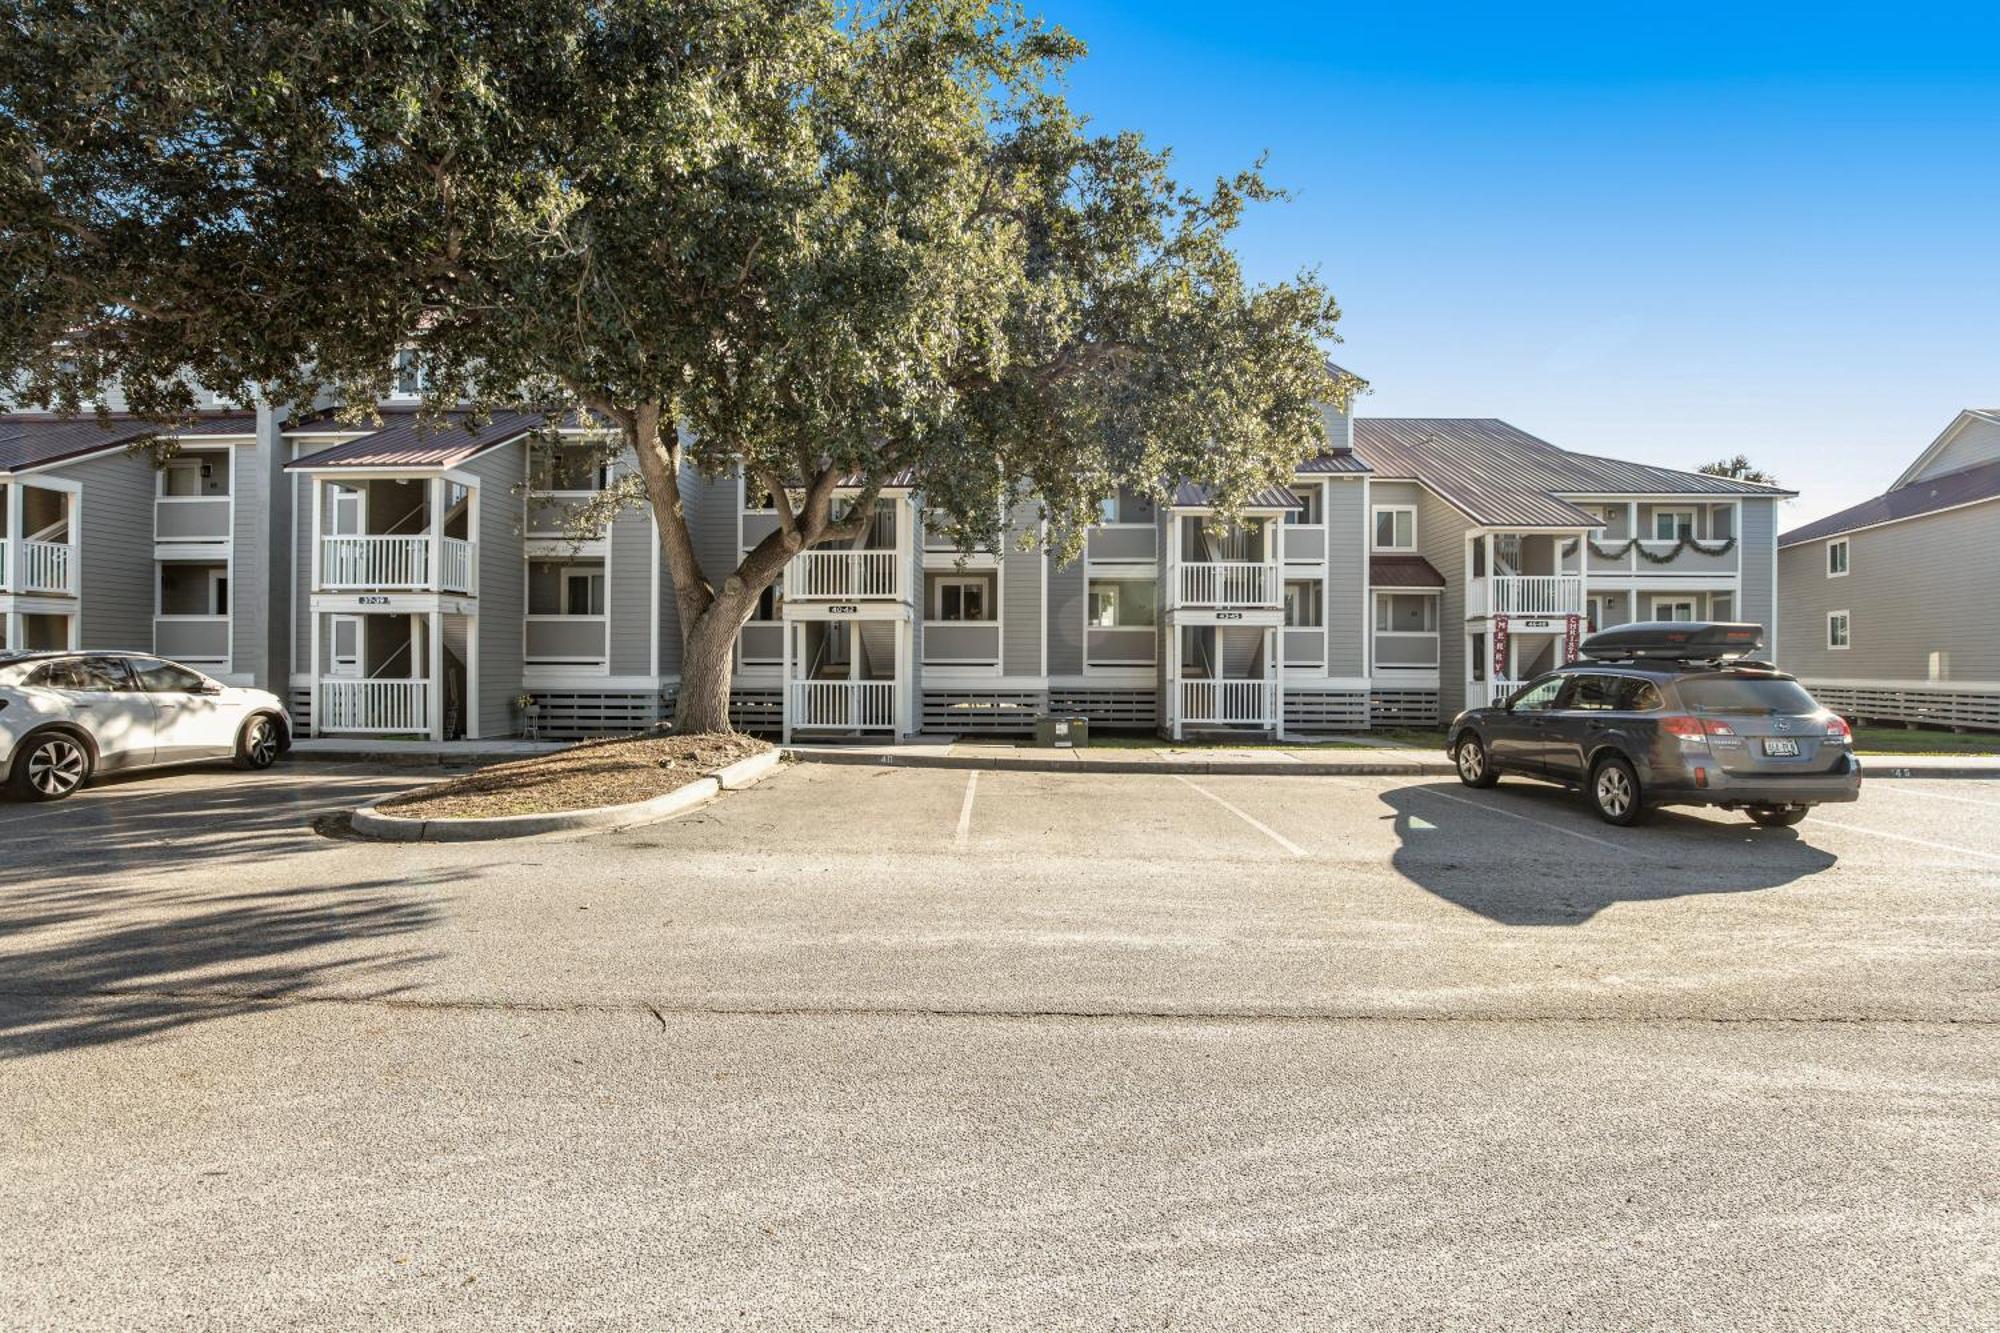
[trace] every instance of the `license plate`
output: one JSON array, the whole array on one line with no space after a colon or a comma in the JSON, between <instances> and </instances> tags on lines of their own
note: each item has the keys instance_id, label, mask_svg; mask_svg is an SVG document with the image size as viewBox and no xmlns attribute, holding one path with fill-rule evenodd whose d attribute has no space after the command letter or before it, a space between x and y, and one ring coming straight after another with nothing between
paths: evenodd
<instances>
[{"instance_id":1,"label":"license plate","mask_svg":"<svg viewBox=\"0 0 2000 1333\"><path fill-rule=\"evenodd\" d=\"M1768 756L1781 757L1797 757L1800 753L1798 740L1790 738L1766 738L1763 742L1764 753Z\"/></svg>"}]
</instances>

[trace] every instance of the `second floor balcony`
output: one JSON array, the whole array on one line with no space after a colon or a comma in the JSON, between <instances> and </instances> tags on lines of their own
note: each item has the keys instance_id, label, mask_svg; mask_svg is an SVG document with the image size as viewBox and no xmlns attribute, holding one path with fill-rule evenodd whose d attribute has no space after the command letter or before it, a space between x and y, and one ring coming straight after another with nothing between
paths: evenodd
<instances>
[{"instance_id":1,"label":"second floor balcony","mask_svg":"<svg viewBox=\"0 0 2000 1333\"><path fill-rule=\"evenodd\" d=\"M321 539L320 588L332 591L435 591L475 594L476 544L465 539L443 537L387 535L329 536Z\"/></svg>"},{"instance_id":2,"label":"second floor balcony","mask_svg":"<svg viewBox=\"0 0 2000 1333\"><path fill-rule=\"evenodd\" d=\"M1576 575L1503 575L1474 579L1468 588L1467 615L1473 617L1495 615L1546 617L1585 614L1583 577Z\"/></svg>"},{"instance_id":3,"label":"second floor balcony","mask_svg":"<svg viewBox=\"0 0 2000 1333\"><path fill-rule=\"evenodd\" d=\"M477 595L476 494L471 488L443 477L390 477L352 480L315 478L314 512L317 535L314 588L332 592L429 592Z\"/></svg>"},{"instance_id":4,"label":"second floor balcony","mask_svg":"<svg viewBox=\"0 0 2000 1333\"><path fill-rule=\"evenodd\" d=\"M906 594L904 559L897 549L873 549L851 550L819 549L801 552L792 558L785 573L785 595L789 600L830 601L902 600Z\"/></svg>"},{"instance_id":5,"label":"second floor balcony","mask_svg":"<svg viewBox=\"0 0 2000 1333\"><path fill-rule=\"evenodd\" d=\"M78 589L78 561L76 548L72 542L19 539L12 542L0 541L0 591L20 594L54 596L76 596Z\"/></svg>"},{"instance_id":6,"label":"second floor balcony","mask_svg":"<svg viewBox=\"0 0 2000 1333\"><path fill-rule=\"evenodd\" d=\"M1223 560L1188 562L1177 565L1174 582L1178 606L1223 609L1275 609L1281 605L1282 582L1276 562Z\"/></svg>"}]
</instances>

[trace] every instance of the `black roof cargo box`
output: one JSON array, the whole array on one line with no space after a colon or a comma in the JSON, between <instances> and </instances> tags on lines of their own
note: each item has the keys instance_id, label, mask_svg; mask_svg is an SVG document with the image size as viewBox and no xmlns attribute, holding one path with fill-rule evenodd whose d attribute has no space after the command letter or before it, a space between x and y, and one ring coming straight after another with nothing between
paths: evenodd
<instances>
[{"instance_id":1,"label":"black roof cargo box","mask_svg":"<svg viewBox=\"0 0 2000 1333\"><path fill-rule=\"evenodd\" d=\"M1599 661L1626 660L1704 661L1737 658L1756 651L1762 645L1763 627L1757 623L1654 621L1617 625L1587 637L1579 646L1583 657Z\"/></svg>"}]
</instances>

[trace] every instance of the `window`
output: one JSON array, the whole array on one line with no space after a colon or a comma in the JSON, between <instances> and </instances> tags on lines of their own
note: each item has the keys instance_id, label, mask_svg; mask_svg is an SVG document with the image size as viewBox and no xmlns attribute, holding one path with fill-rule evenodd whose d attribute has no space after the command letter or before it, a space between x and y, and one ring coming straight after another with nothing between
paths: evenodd
<instances>
[{"instance_id":1,"label":"window","mask_svg":"<svg viewBox=\"0 0 2000 1333\"><path fill-rule=\"evenodd\" d=\"M208 615L227 615L229 611L229 581L226 573L221 570L210 570L208 576Z\"/></svg>"},{"instance_id":2,"label":"window","mask_svg":"<svg viewBox=\"0 0 2000 1333\"><path fill-rule=\"evenodd\" d=\"M1374 509L1374 547L1379 550L1398 550L1413 551L1416 546L1416 509L1412 506L1379 506Z\"/></svg>"},{"instance_id":3,"label":"window","mask_svg":"<svg viewBox=\"0 0 2000 1333\"><path fill-rule=\"evenodd\" d=\"M1710 594L1709 603L1709 620L1714 621L1730 621L1733 617L1733 596L1729 594Z\"/></svg>"},{"instance_id":4,"label":"window","mask_svg":"<svg viewBox=\"0 0 2000 1333\"><path fill-rule=\"evenodd\" d=\"M1087 592L1087 624L1094 628L1133 627L1149 627L1155 624L1157 599L1153 583L1148 580L1117 580L1097 579L1090 582Z\"/></svg>"},{"instance_id":5,"label":"window","mask_svg":"<svg viewBox=\"0 0 2000 1333\"><path fill-rule=\"evenodd\" d=\"M1850 648L1850 616L1848 611L1841 610L1828 613L1827 626L1827 647L1832 650L1844 650Z\"/></svg>"},{"instance_id":6,"label":"window","mask_svg":"<svg viewBox=\"0 0 2000 1333\"><path fill-rule=\"evenodd\" d=\"M1678 685L1681 701L1688 708L1698 713L1752 715L1778 713L1795 715L1815 712L1819 706L1796 680L1763 676L1717 674L1682 680Z\"/></svg>"},{"instance_id":7,"label":"window","mask_svg":"<svg viewBox=\"0 0 2000 1333\"><path fill-rule=\"evenodd\" d=\"M1849 573L1849 541L1845 537L1828 542L1826 549L1828 577L1842 577Z\"/></svg>"},{"instance_id":8,"label":"window","mask_svg":"<svg viewBox=\"0 0 2000 1333\"><path fill-rule=\"evenodd\" d=\"M1285 583L1283 593L1284 625L1297 628L1318 627L1323 625L1323 588L1318 580L1294 580Z\"/></svg>"},{"instance_id":9,"label":"window","mask_svg":"<svg viewBox=\"0 0 2000 1333\"><path fill-rule=\"evenodd\" d=\"M150 693L199 693L206 687L206 679L198 673L176 664L157 659L142 658L130 660L130 665L140 690Z\"/></svg>"},{"instance_id":10,"label":"window","mask_svg":"<svg viewBox=\"0 0 2000 1333\"><path fill-rule=\"evenodd\" d=\"M964 621L983 622L992 620L988 580L979 578L940 578L933 581L931 619L939 621Z\"/></svg>"},{"instance_id":11,"label":"window","mask_svg":"<svg viewBox=\"0 0 2000 1333\"><path fill-rule=\"evenodd\" d=\"M1471 636L1471 653L1470 658L1472 679L1476 682L1485 682L1487 678L1487 664L1488 660L1486 637L1482 632Z\"/></svg>"},{"instance_id":12,"label":"window","mask_svg":"<svg viewBox=\"0 0 2000 1333\"><path fill-rule=\"evenodd\" d=\"M1558 675L1544 678L1532 684L1516 695L1509 706L1511 711L1547 711L1555 707L1557 700L1570 678Z\"/></svg>"},{"instance_id":13,"label":"window","mask_svg":"<svg viewBox=\"0 0 2000 1333\"><path fill-rule=\"evenodd\" d=\"M1676 541L1684 538L1693 539L1695 532L1695 512L1691 509L1656 509L1653 514L1653 536L1658 541Z\"/></svg>"},{"instance_id":14,"label":"window","mask_svg":"<svg viewBox=\"0 0 2000 1333\"><path fill-rule=\"evenodd\" d=\"M1098 507L1098 520L1100 524L1116 524L1120 522L1120 504L1119 497L1115 494L1100 500Z\"/></svg>"},{"instance_id":15,"label":"window","mask_svg":"<svg viewBox=\"0 0 2000 1333\"><path fill-rule=\"evenodd\" d=\"M562 615L600 615L604 613L604 575L601 569L576 568L564 570L562 585Z\"/></svg>"},{"instance_id":16,"label":"window","mask_svg":"<svg viewBox=\"0 0 2000 1333\"><path fill-rule=\"evenodd\" d=\"M169 461L160 472L160 494L167 497L197 497L203 494L203 479L208 466L197 459L180 458Z\"/></svg>"},{"instance_id":17,"label":"window","mask_svg":"<svg viewBox=\"0 0 2000 1333\"><path fill-rule=\"evenodd\" d=\"M419 354L414 348L407 348L397 353L394 365L394 393L397 398L421 398L425 385L424 368Z\"/></svg>"},{"instance_id":18,"label":"window","mask_svg":"<svg viewBox=\"0 0 2000 1333\"><path fill-rule=\"evenodd\" d=\"M1581 675L1576 677L1576 685L1566 705L1567 710L1580 711L1614 711L1620 708L1625 693L1626 679L1613 676Z\"/></svg>"},{"instance_id":19,"label":"window","mask_svg":"<svg viewBox=\"0 0 2000 1333\"><path fill-rule=\"evenodd\" d=\"M1693 599L1685 598L1656 598L1653 602L1653 619L1657 621L1693 622L1696 618L1695 603Z\"/></svg>"},{"instance_id":20,"label":"window","mask_svg":"<svg viewBox=\"0 0 2000 1333\"><path fill-rule=\"evenodd\" d=\"M39 668L29 677L28 684L59 690L105 692L127 692L132 688L123 660L107 657L77 657L56 660Z\"/></svg>"},{"instance_id":21,"label":"window","mask_svg":"<svg viewBox=\"0 0 2000 1333\"><path fill-rule=\"evenodd\" d=\"M1430 595L1378 593L1375 599L1375 628L1378 633L1436 633L1438 625L1438 598Z\"/></svg>"},{"instance_id":22,"label":"window","mask_svg":"<svg viewBox=\"0 0 2000 1333\"><path fill-rule=\"evenodd\" d=\"M1299 501L1300 507L1286 512L1284 522L1290 525L1318 526L1324 523L1323 499L1325 495L1321 486L1293 487L1289 493Z\"/></svg>"}]
</instances>

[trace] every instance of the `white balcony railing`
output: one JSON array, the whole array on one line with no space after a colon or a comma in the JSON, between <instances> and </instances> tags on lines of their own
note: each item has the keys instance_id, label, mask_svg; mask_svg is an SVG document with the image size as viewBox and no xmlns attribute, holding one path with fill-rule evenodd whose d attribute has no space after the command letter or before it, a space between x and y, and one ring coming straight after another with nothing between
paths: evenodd
<instances>
[{"instance_id":1,"label":"white balcony railing","mask_svg":"<svg viewBox=\"0 0 2000 1333\"><path fill-rule=\"evenodd\" d=\"M1487 692L1487 704L1494 706L1503 704L1527 682L1511 680L1492 679L1486 682Z\"/></svg>"},{"instance_id":2,"label":"white balcony railing","mask_svg":"<svg viewBox=\"0 0 2000 1333\"><path fill-rule=\"evenodd\" d=\"M330 589L422 589L429 586L429 538L420 536L340 536L322 538L320 584Z\"/></svg>"},{"instance_id":3,"label":"white balcony railing","mask_svg":"<svg viewBox=\"0 0 2000 1333\"><path fill-rule=\"evenodd\" d=\"M315 731L323 733L425 733L429 731L429 682L415 679L362 679L358 680L321 680L313 721Z\"/></svg>"},{"instance_id":4,"label":"white balcony railing","mask_svg":"<svg viewBox=\"0 0 2000 1333\"><path fill-rule=\"evenodd\" d=\"M799 728L894 731L894 683L890 681L793 681L791 687L791 727Z\"/></svg>"},{"instance_id":5,"label":"white balcony railing","mask_svg":"<svg viewBox=\"0 0 2000 1333\"><path fill-rule=\"evenodd\" d=\"M899 599L902 594L902 561L895 550L865 550L861 551L807 551L794 556L785 575L785 596L795 599L832 600Z\"/></svg>"},{"instance_id":6,"label":"white balcony railing","mask_svg":"<svg viewBox=\"0 0 2000 1333\"><path fill-rule=\"evenodd\" d=\"M1277 564L1262 562L1196 562L1179 564L1178 587L1180 605L1226 608L1272 608L1278 605L1280 583Z\"/></svg>"},{"instance_id":7,"label":"white balcony railing","mask_svg":"<svg viewBox=\"0 0 2000 1333\"><path fill-rule=\"evenodd\" d=\"M431 539L427 536L395 536L373 535L322 538L320 584L327 589L425 590L432 589L430 551ZM439 541L443 591L473 593L476 544L462 539L443 538Z\"/></svg>"},{"instance_id":8,"label":"white balcony railing","mask_svg":"<svg viewBox=\"0 0 2000 1333\"><path fill-rule=\"evenodd\" d=\"M1272 725L1276 720L1276 686L1264 680L1226 680L1185 680L1181 682L1181 722L1189 724L1238 725Z\"/></svg>"},{"instance_id":9,"label":"white balcony railing","mask_svg":"<svg viewBox=\"0 0 2000 1333\"><path fill-rule=\"evenodd\" d=\"M24 540L19 543L21 566L16 590L21 592L72 595L76 594L76 565L75 548L67 543Z\"/></svg>"},{"instance_id":10,"label":"white balcony railing","mask_svg":"<svg viewBox=\"0 0 2000 1333\"><path fill-rule=\"evenodd\" d=\"M1532 576L1500 576L1476 581L1469 615L1555 616L1584 613L1583 578L1573 575L1536 575Z\"/></svg>"}]
</instances>

